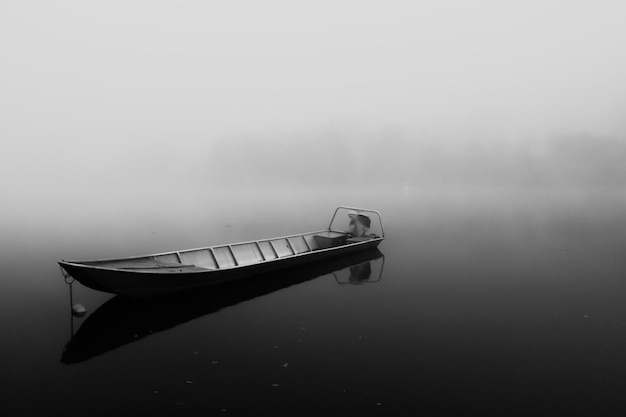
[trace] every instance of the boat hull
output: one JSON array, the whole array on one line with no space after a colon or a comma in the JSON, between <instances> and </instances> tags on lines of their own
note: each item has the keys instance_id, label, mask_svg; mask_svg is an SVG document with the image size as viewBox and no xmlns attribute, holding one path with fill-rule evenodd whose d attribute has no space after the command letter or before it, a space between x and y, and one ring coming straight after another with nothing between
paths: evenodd
<instances>
[{"instance_id":1,"label":"boat hull","mask_svg":"<svg viewBox=\"0 0 626 417\"><path fill-rule=\"evenodd\" d=\"M95 290L132 297L151 297L209 287L233 281L314 262L319 262L331 258L348 255L358 252L376 248L383 239L379 238L362 242L308 252L253 264L221 269L204 269L174 268L162 271L157 270L148 272L125 269L106 268L69 261L59 261L60 266L70 275L83 285Z\"/></svg>"}]
</instances>

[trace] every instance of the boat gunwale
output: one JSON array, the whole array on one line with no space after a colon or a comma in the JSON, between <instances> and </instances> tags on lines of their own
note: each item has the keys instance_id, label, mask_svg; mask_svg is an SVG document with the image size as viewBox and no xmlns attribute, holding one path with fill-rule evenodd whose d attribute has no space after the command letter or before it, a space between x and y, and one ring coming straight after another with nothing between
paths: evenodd
<instances>
[{"instance_id":1,"label":"boat gunwale","mask_svg":"<svg viewBox=\"0 0 626 417\"><path fill-rule=\"evenodd\" d=\"M78 261L80 260L59 260L62 262L78 264L82 262L101 262L116 261L137 259L182 253L202 250L206 250L221 247L223 247L267 241L278 239L283 239L330 231L327 229L322 229L322 230L289 235L256 240L243 241L231 243L213 245L209 246L186 249L163 252L150 254L129 256L130 257L114 258L104 258ZM341 231L342 234L347 232Z\"/></svg>"},{"instance_id":2,"label":"boat gunwale","mask_svg":"<svg viewBox=\"0 0 626 417\"><path fill-rule=\"evenodd\" d=\"M384 240L384 237L376 236L366 240L348 243L333 247L316 249L272 259L265 259L251 264L220 267L214 269L198 267L194 265L184 264L173 264L152 270L148 270L121 268L117 268L85 264L84 262L104 262L134 260L181 253L203 250L207 250L220 247L226 247L244 244L256 243L281 239L286 239L294 237L302 237L306 235L312 235L324 232L334 232L348 234L344 231L323 229L318 231L308 232L264 239L238 242L229 244L221 244L210 246L151 254L121 258L110 258L91 260L76 261L68 260L59 260L58 263L62 265L70 265L75 267L138 274L158 274L165 270L176 268L186 268L193 267L202 269L179 271L187 274L206 273L239 269L248 268L283 260L292 259L309 255L327 252L336 251L344 248L370 244L373 242L380 242Z\"/></svg>"}]
</instances>

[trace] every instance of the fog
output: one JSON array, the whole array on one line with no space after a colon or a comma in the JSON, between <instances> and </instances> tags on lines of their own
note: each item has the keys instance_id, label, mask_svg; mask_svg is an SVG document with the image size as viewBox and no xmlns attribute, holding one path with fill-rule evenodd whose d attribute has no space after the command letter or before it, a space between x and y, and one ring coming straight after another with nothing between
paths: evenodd
<instances>
[{"instance_id":1,"label":"fog","mask_svg":"<svg viewBox=\"0 0 626 417\"><path fill-rule=\"evenodd\" d=\"M0 5L0 137L4 148L0 160L0 183L7 201L72 190L100 189L127 195L140 186L156 186L168 190L188 186L353 184L368 181L397 186L466 184L509 185L623 185L626 178L622 162L626 153L626 111L624 2L617 1L444 2L284 1L112 1L98 3L63 0L52 2L1 1Z\"/></svg>"},{"instance_id":2,"label":"fog","mask_svg":"<svg viewBox=\"0 0 626 417\"><path fill-rule=\"evenodd\" d=\"M147 414L246 414L323 415L327 410L350 415L460 414L473 410L512 415L623 415L626 336L625 272L626 222L626 0L416 0L412 1L326 0L0 0L0 329L7 401L2 401L3 415L112 415L118 410L141 409ZM139 303L104 304L110 295L64 280L56 260L114 258L248 241L324 229L339 204L381 211L385 236L378 282L358 286L337 284L342 273L331 274L312 266L214 293L195 293L146 309ZM87 363L68 366L58 361L78 329L98 351L113 349ZM69 312L75 302L89 310L83 321ZM333 225L346 228L350 219L340 214Z\"/></svg>"}]
</instances>

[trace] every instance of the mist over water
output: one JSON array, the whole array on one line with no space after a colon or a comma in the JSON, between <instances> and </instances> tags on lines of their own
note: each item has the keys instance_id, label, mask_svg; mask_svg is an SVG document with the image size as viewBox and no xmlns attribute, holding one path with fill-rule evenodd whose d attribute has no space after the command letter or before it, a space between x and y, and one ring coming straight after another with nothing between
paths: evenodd
<instances>
[{"instance_id":1,"label":"mist over water","mask_svg":"<svg viewBox=\"0 0 626 417\"><path fill-rule=\"evenodd\" d=\"M112 2L96 7L69 0L50 4L39 1L32 9L18 2L4 2L0 7L1 87L0 135L5 150L0 157L1 184L11 200L60 188L101 189L130 192L137 187L159 186L171 188L232 182L315 184L317 179L329 183L366 176L410 183L506 182L621 182L624 174L619 161L624 152L626 93L622 74L626 72L626 61L622 52L624 6L619 2L603 2L601 6L569 1L515 4L486 1L423 5L347 1L336 4L304 1L297 5L281 0L265 2L237 1L222 6L187 0L176 6L161 2Z\"/></svg>"},{"instance_id":2,"label":"mist over water","mask_svg":"<svg viewBox=\"0 0 626 417\"><path fill-rule=\"evenodd\" d=\"M0 266L0 321L8 391L3 403L10 416L56 411L105 415L133 410L166 415L287 413L291 415L396 415L424 413L456 415L471 410L509 415L622 415L626 407L621 390L625 377L626 322L623 249L626 245L626 124L626 57L623 52L625 6L620 2L546 1L514 4L491 1L423 3L236 1L221 5L203 2L111 1L101 5L67 0L52 2L0 2ZM382 212L387 237L370 266L380 282L345 286L336 277L350 277L350 265L338 272L312 269L279 276L277 280L155 305L132 304L74 283L71 297L55 261L129 256L271 237L323 229L337 205L368 207ZM85 360L75 363L61 360L75 333L87 335L73 352ZM87 317L70 319L70 302L85 304Z\"/></svg>"}]
</instances>

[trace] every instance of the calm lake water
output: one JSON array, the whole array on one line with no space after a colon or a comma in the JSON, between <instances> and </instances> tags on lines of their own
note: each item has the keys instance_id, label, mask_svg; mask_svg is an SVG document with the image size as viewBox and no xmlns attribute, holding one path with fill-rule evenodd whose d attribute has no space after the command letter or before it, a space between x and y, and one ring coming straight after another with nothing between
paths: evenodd
<instances>
[{"instance_id":1,"label":"calm lake water","mask_svg":"<svg viewBox=\"0 0 626 417\"><path fill-rule=\"evenodd\" d=\"M126 194L84 192L79 200L67 200L55 193L6 203L7 214L0 229L2 279L0 283L3 372L2 415L40 415L51 413L98 416L126 411L146 415L317 415L340 416L389 415L463 415L473 412L506 415L623 415L626 410L626 261L626 195L622 189L530 188L463 188L427 189L406 187L384 189L306 189L180 190L144 190ZM381 210L387 236L378 253L340 263L296 270L261 282L246 282L216 291L154 302L132 302L74 284L66 286L55 260L137 255L324 229L335 207L344 204ZM89 312L82 318L71 318L70 302L83 304Z\"/></svg>"}]
</instances>

